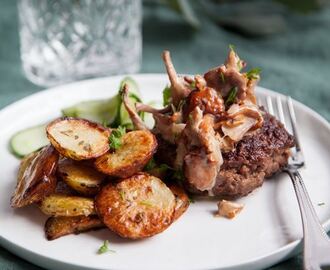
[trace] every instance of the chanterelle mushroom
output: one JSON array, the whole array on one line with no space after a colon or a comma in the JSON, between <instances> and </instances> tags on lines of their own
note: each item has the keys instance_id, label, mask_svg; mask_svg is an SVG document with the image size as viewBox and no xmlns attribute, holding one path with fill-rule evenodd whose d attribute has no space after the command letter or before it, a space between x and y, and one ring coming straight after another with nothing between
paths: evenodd
<instances>
[{"instance_id":1,"label":"chanterelle mushroom","mask_svg":"<svg viewBox=\"0 0 330 270\"><path fill-rule=\"evenodd\" d=\"M240 213L244 206L245 205L229 201L223 200L222 200L218 202L218 210L216 216L222 216L227 218L232 219L238 215Z\"/></svg>"}]
</instances>

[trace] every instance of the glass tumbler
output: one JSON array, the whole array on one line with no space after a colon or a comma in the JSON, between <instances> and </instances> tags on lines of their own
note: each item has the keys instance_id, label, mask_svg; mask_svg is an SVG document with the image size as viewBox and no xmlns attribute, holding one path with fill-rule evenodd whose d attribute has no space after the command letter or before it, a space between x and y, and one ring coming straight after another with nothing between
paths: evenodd
<instances>
[{"instance_id":1,"label":"glass tumbler","mask_svg":"<svg viewBox=\"0 0 330 270\"><path fill-rule=\"evenodd\" d=\"M103 76L124 73L136 73L140 68L142 48L141 25L141 15L142 11L141 0L18 0L18 7L20 26L19 32L20 38L21 57L23 69L28 79L37 84L47 86L59 84L88 77Z\"/></svg>"}]
</instances>

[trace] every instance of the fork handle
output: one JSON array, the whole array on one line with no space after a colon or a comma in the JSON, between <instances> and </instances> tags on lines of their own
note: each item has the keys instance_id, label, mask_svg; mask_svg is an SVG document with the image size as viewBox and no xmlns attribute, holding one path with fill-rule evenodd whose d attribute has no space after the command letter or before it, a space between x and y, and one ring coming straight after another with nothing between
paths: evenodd
<instances>
[{"instance_id":1,"label":"fork handle","mask_svg":"<svg viewBox=\"0 0 330 270\"><path fill-rule=\"evenodd\" d=\"M288 173L293 183L294 188L297 198L300 210L302 220L304 235L304 269L308 270L312 270L321 269L315 262L312 255L320 251L319 247L321 242L328 241L328 237L319 220L316 213L305 186L302 178L300 174L296 168L288 168L283 171Z\"/></svg>"}]
</instances>

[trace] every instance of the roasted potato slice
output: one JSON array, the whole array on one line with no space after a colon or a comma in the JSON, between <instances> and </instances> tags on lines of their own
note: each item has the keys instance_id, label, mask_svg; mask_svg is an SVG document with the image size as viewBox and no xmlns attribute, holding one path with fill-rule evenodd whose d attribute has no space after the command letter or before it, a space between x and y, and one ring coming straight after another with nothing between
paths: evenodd
<instances>
[{"instance_id":1,"label":"roasted potato slice","mask_svg":"<svg viewBox=\"0 0 330 270\"><path fill-rule=\"evenodd\" d=\"M57 172L61 179L70 187L74 190L83 195L88 196L93 196L97 194L100 188L101 183L102 183L106 176L96 170L92 167L80 162L73 162L70 160L64 160L59 163Z\"/></svg>"},{"instance_id":2,"label":"roasted potato slice","mask_svg":"<svg viewBox=\"0 0 330 270\"><path fill-rule=\"evenodd\" d=\"M95 230L106 227L105 226L98 217L94 215L95 216L91 216L61 217L52 217L48 218L45 224L45 233L48 240L53 240L66 235L73 234L77 234L91 230Z\"/></svg>"},{"instance_id":3,"label":"roasted potato slice","mask_svg":"<svg viewBox=\"0 0 330 270\"><path fill-rule=\"evenodd\" d=\"M74 196L79 195L77 192L67 185L64 181L60 180L57 183L56 188L54 194L70 195Z\"/></svg>"},{"instance_id":4,"label":"roasted potato slice","mask_svg":"<svg viewBox=\"0 0 330 270\"><path fill-rule=\"evenodd\" d=\"M46 128L47 137L48 137L51 143L62 156L76 160L81 160L95 158L104 154L109 150L109 140L110 130L96 123L84 119L70 118L59 118L48 124Z\"/></svg>"},{"instance_id":5,"label":"roasted potato slice","mask_svg":"<svg viewBox=\"0 0 330 270\"><path fill-rule=\"evenodd\" d=\"M174 221L178 219L188 208L190 203L189 200L189 198L184 189L178 185L174 184L174 185L169 186L170 190L171 190L175 197L176 202L174 215L173 220Z\"/></svg>"},{"instance_id":6,"label":"roasted potato slice","mask_svg":"<svg viewBox=\"0 0 330 270\"><path fill-rule=\"evenodd\" d=\"M43 213L47 215L54 216L83 216L81 215L87 216L95 214L94 203L93 199L75 196L71 196L60 194L52 194L52 195L45 197L40 204L40 208Z\"/></svg>"},{"instance_id":7,"label":"roasted potato slice","mask_svg":"<svg viewBox=\"0 0 330 270\"><path fill-rule=\"evenodd\" d=\"M143 168L148 162L152 157L156 150L157 146L157 142L155 137L150 131L142 130L127 132L122 138L122 145L114 152L109 152L102 156L96 159L95 164L96 168L101 172L108 175L117 177L121 178L125 178L129 177L142 170Z\"/></svg>"},{"instance_id":8,"label":"roasted potato slice","mask_svg":"<svg viewBox=\"0 0 330 270\"><path fill-rule=\"evenodd\" d=\"M96 210L100 218L106 226L119 235L124 238L137 239L149 237L161 232L170 226L172 222L176 203L174 195L168 187L159 179L153 176L143 173L139 173L116 184L109 184L103 187L95 199L95 204Z\"/></svg>"},{"instance_id":9,"label":"roasted potato slice","mask_svg":"<svg viewBox=\"0 0 330 270\"><path fill-rule=\"evenodd\" d=\"M26 156L21 162L18 174L18 178L16 188L14 193L11 199L11 205L13 208L17 208L21 207L37 202L41 201L44 197L54 192L56 185L57 180L55 174L58 161L59 155L55 149L50 145L49 145L36 152L32 153Z\"/></svg>"}]
</instances>

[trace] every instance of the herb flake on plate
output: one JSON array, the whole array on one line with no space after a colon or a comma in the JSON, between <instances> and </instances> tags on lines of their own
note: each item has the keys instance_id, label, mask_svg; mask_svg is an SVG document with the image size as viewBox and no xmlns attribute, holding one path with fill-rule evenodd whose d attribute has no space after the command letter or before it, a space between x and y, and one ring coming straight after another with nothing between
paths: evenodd
<instances>
[{"instance_id":1,"label":"herb flake on plate","mask_svg":"<svg viewBox=\"0 0 330 270\"><path fill-rule=\"evenodd\" d=\"M114 250L109 249L109 241L107 240L105 240L102 246L99 248L97 253L99 254L103 254L108 252L115 253L117 252Z\"/></svg>"}]
</instances>

